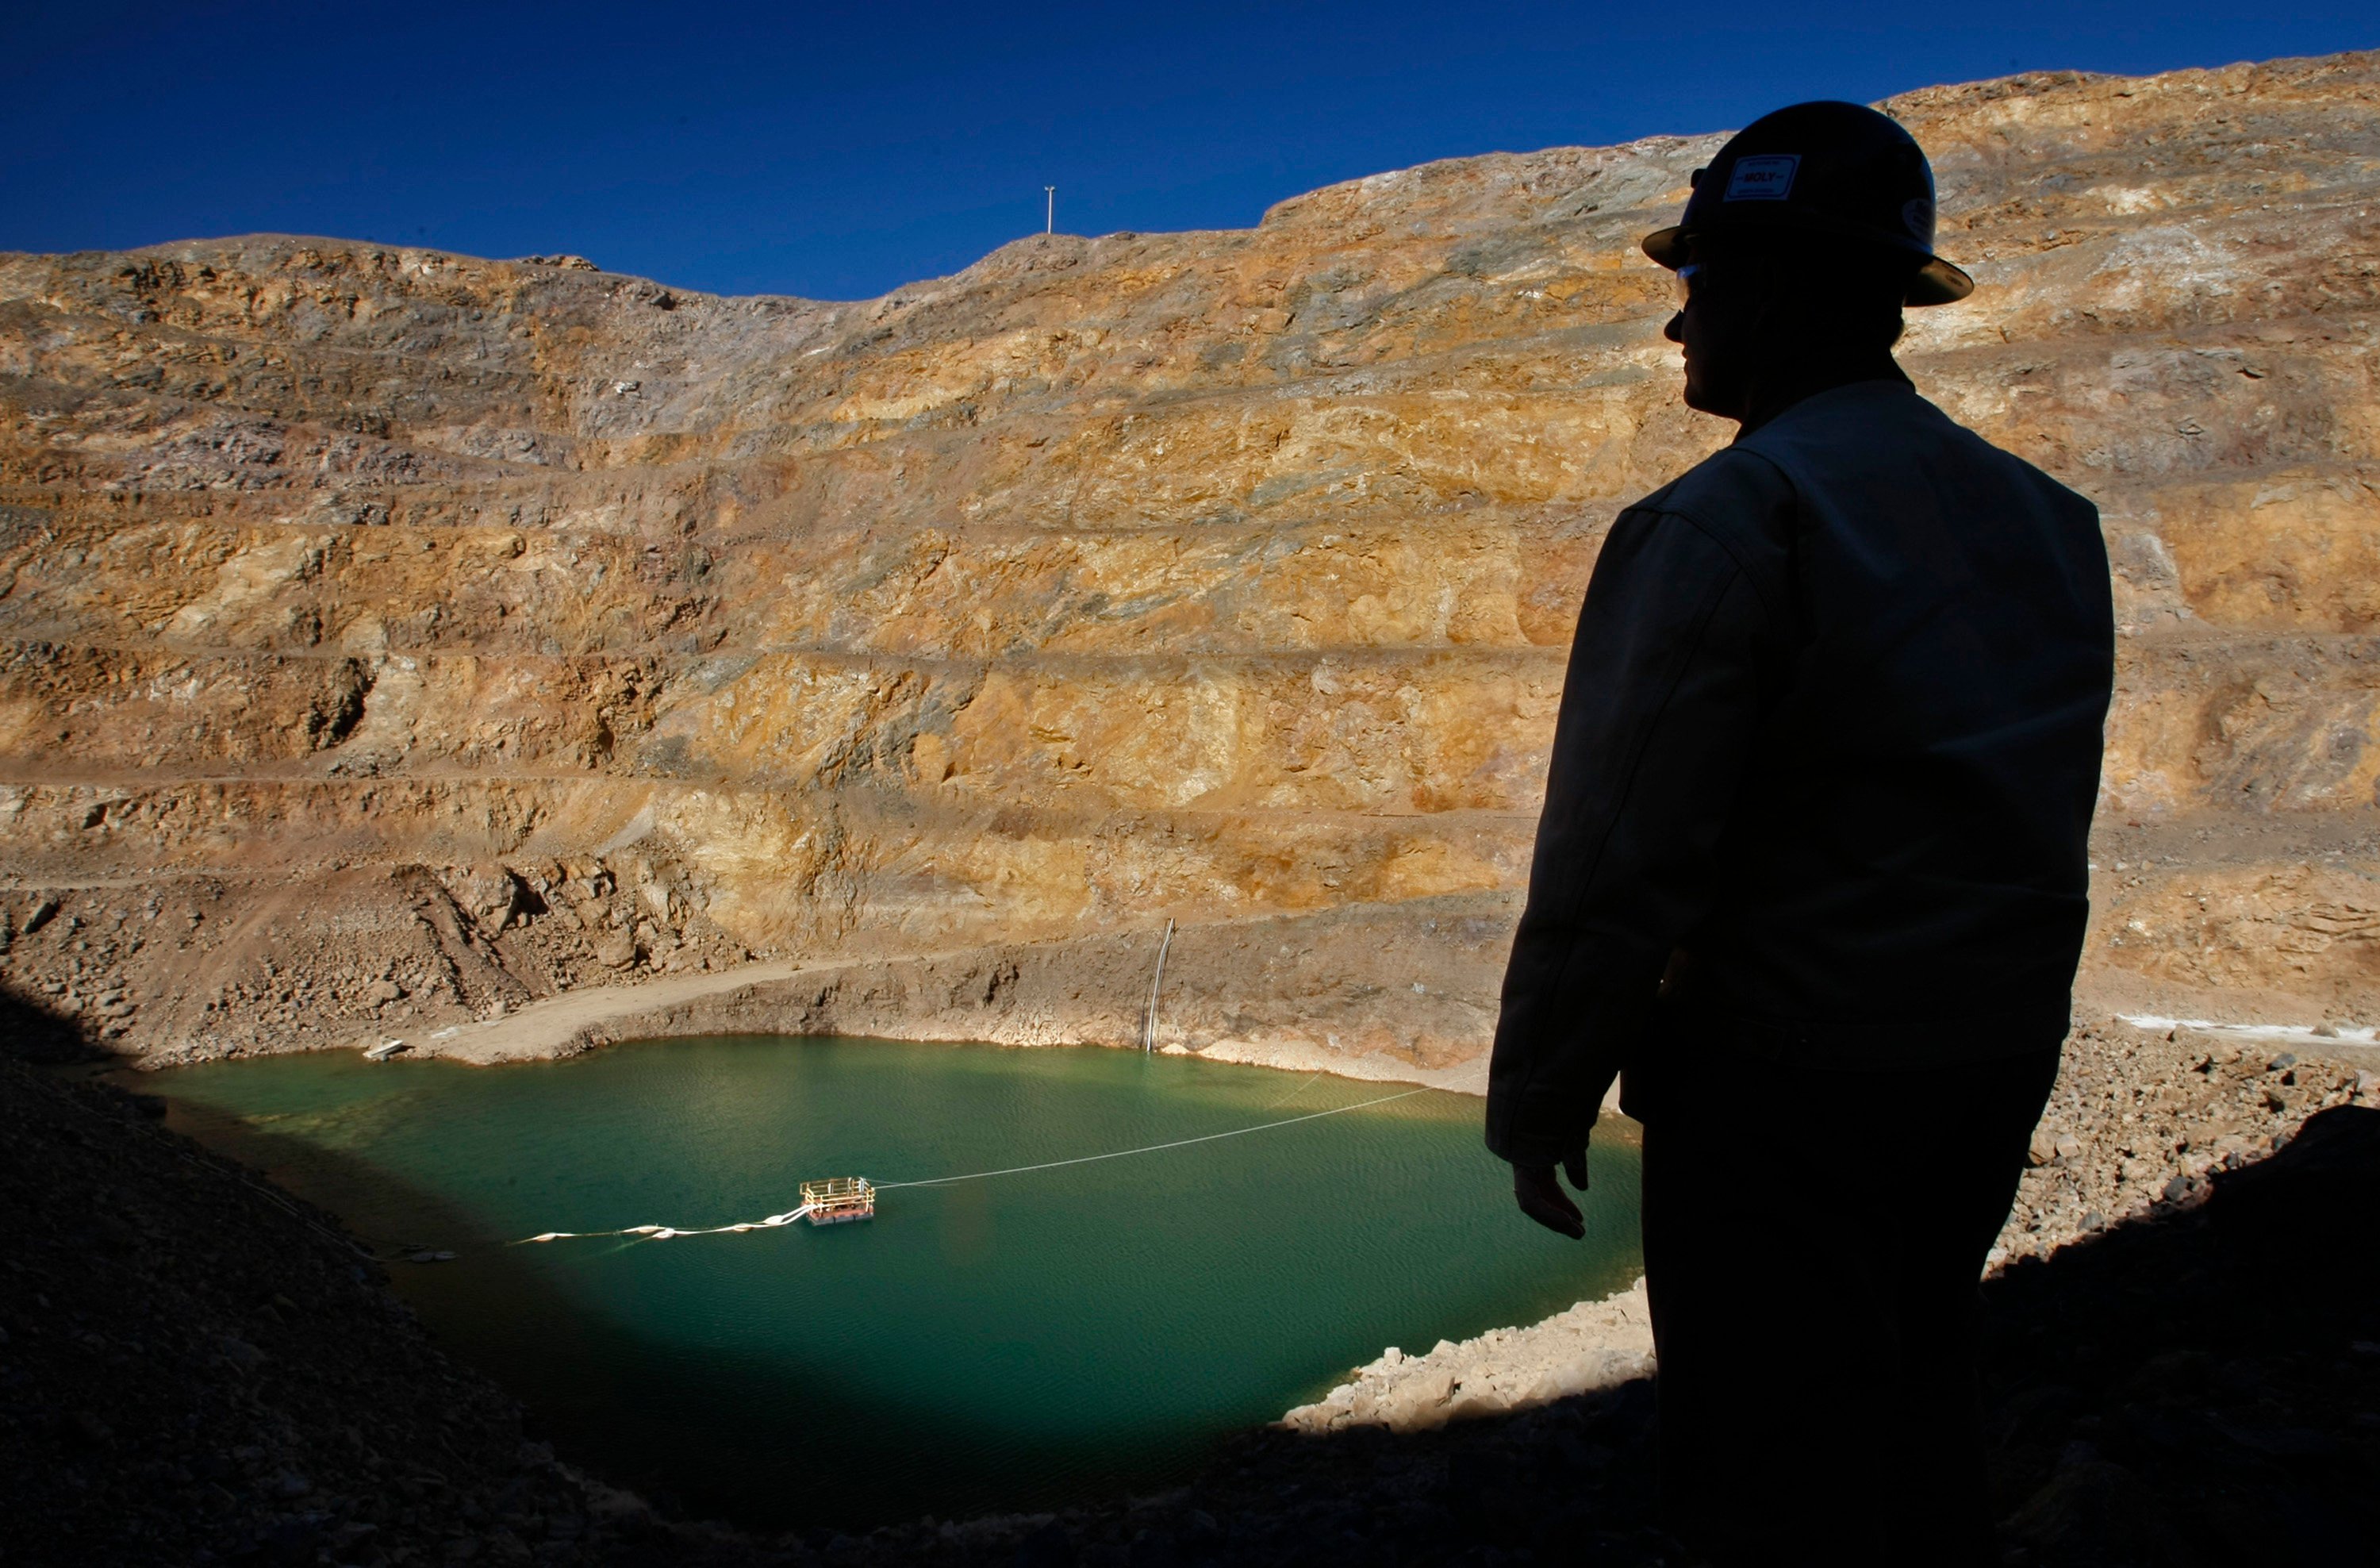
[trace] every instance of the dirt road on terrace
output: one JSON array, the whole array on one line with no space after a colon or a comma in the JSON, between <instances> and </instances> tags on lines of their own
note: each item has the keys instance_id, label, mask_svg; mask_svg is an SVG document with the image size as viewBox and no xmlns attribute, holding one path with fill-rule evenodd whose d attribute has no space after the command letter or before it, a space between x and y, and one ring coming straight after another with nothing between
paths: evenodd
<instances>
[{"instance_id":1,"label":"dirt road on terrace","mask_svg":"<svg viewBox=\"0 0 2380 1568\"><path fill-rule=\"evenodd\" d=\"M853 966L850 960L822 963L777 962L741 966L726 971L691 974L635 984L583 988L529 1003L494 1019L382 1036L382 1039L401 1041L407 1054L442 1057L478 1065L552 1058L571 1054L604 1027L621 1018L680 1005L748 987L788 979L808 972L826 973Z\"/></svg>"}]
</instances>

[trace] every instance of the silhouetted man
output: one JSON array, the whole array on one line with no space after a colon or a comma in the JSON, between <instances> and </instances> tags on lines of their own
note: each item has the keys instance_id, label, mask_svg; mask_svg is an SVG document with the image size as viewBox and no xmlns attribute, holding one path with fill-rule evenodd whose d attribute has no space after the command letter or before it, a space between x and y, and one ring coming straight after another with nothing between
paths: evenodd
<instances>
[{"instance_id":1,"label":"silhouetted man","mask_svg":"<svg viewBox=\"0 0 2380 1568\"><path fill-rule=\"evenodd\" d=\"M1698 176L1682 224L1646 237L1646 253L1679 273L1686 403L1742 425L1733 444L1619 517L1597 559L1569 664L1528 894L1505 979L1487 1116L1489 1148L1512 1164L1521 1209L1559 1232L1582 1233L1555 1168L1585 1188L1586 1136L1614 1075L1644 1131L1644 1240L1657 1344L1663 1500L1677 1529L1721 1562L1975 1562L1990 1536L1974 1406L1972 1316L1978 1280L2057 1068L2087 913L2086 845L2112 678L2112 615L2106 553L2092 504L1963 429L1917 395L1892 358L1904 306L1955 302L1973 284L1933 252L1932 172L1916 142L1887 116L1847 103L1781 109L1738 134Z\"/></svg>"}]
</instances>

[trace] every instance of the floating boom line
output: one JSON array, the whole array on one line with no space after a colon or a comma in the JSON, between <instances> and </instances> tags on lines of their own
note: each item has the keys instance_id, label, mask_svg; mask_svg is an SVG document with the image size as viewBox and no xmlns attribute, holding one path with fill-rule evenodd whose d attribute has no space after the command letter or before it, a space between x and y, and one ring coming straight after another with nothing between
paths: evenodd
<instances>
[{"instance_id":1,"label":"floating boom line","mask_svg":"<svg viewBox=\"0 0 2380 1568\"><path fill-rule=\"evenodd\" d=\"M658 1241L697 1235L739 1233L786 1226L809 1215L815 1206L807 1203L791 1210L759 1220L706 1228L680 1228L650 1224L586 1233L549 1232L524 1238L511 1245L540 1244L560 1240L627 1236Z\"/></svg>"},{"instance_id":2,"label":"floating boom line","mask_svg":"<svg viewBox=\"0 0 2380 1568\"><path fill-rule=\"evenodd\" d=\"M1250 1135L1390 1103L1431 1091L1425 1086L1350 1104L1229 1130L1135 1148L1014 1167L901 1182L875 1183L875 1190L933 1187L1027 1173L1159 1152ZM704 1228L683 1228L651 1224L585 1233L552 1231L521 1239L513 1245L540 1244L571 1239L625 1237L654 1241L782 1228L809 1215L814 1206L808 1204L761 1220Z\"/></svg>"}]
</instances>

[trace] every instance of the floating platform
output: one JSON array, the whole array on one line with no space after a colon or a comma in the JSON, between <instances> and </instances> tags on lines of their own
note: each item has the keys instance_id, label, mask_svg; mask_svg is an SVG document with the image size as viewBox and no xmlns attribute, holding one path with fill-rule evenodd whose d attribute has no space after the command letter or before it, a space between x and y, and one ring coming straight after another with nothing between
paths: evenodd
<instances>
[{"instance_id":1,"label":"floating platform","mask_svg":"<svg viewBox=\"0 0 2380 1568\"><path fill-rule=\"evenodd\" d=\"M800 1190L807 1220L814 1226L872 1219L875 1212L876 1190L867 1178L844 1177L801 1183Z\"/></svg>"}]
</instances>

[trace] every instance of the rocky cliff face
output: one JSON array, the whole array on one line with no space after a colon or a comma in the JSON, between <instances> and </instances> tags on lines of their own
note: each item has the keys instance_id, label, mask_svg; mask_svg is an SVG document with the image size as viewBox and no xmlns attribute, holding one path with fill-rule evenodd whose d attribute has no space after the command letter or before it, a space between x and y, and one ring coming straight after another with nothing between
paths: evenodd
<instances>
[{"instance_id":1,"label":"rocky cliff face","mask_svg":"<svg viewBox=\"0 0 2380 1568\"><path fill-rule=\"evenodd\" d=\"M1609 518L1728 433L1678 404L1666 276L1636 253L1716 137L1438 163L1296 197L1245 232L1020 240L960 274L859 304L702 297L583 267L269 237L0 262L0 840L13 976L144 1052L350 1039L391 1020L457 1018L600 976L731 965L755 953L904 953L1146 932L1177 916L1185 998L1160 1037L1198 1046L1458 1064L1485 1044L1576 603ZM1981 281L1972 302L1913 315L1903 362L1949 412L2094 497L2105 515L2124 625L2088 973L2107 995L2318 1016L2380 1010L2380 55L2134 79L2046 75L1912 93L1888 103L1937 158L1948 252ZM1104 1030L1047 984L1030 1021L1009 1014L996 966L933 1005L980 1035Z\"/></svg>"}]
</instances>

